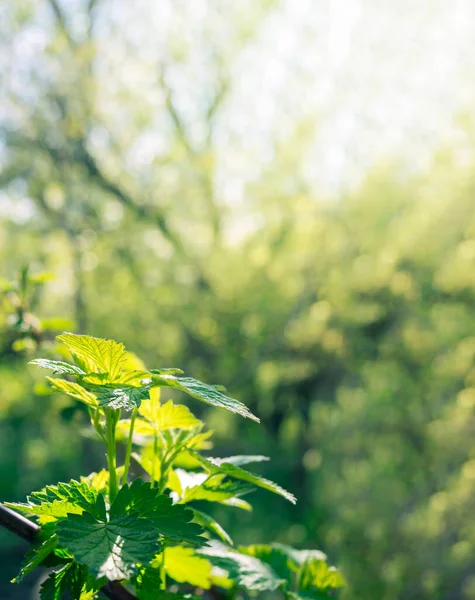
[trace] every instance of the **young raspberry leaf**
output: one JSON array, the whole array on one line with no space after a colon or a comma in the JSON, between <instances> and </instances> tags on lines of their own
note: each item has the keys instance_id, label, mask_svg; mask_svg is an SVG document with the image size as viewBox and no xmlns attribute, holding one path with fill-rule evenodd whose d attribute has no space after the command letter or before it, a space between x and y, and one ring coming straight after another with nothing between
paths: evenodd
<instances>
[{"instance_id":1,"label":"young raspberry leaf","mask_svg":"<svg viewBox=\"0 0 475 600\"><path fill-rule=\"evenodd\" d=\"M109 374L109 381L113 381L120 376L121 371L124 369L127 361L127 355L123 344L110 340L103 339L85 335L78 335L70 333L65 333L57 337L57 340L63 342L78 361L85 369L88 373L92 372Z\"/></svg>"},{"instance_id":2,"label":"young raspberry leaf","mask_svg":"<svg viewBox=\"0 0 475 600\"><path fill-rule=\"evenodd\" d=\"M96 503L94 513L86 512L80 515L72 514L65 520L60 521L57 526L57 534L60 545L72 553L76 561L87 566L93 576L98 578L105 577L111 580L129 579L137 573L138 564L148 564L161 549L161 545L158 539L159 533L152 523L138 512L134 511L124 514L112 516L108 519L103 495L98 495Z\"/></svg>"},{"instance_id":3,"label":"young raspberry leaf","mask_svg":"<svg viewBox=\"0 0 475 600\"><path fill-rule=\"evenodd\" d=\"M135 592L138 600L156 600L158 594L160 594L162 582L159 569L151 567L140 567L137 575L133 578L132 582L135 588Z\"/></svg>"},{"instance_id":4,"label":"young raspberry leaf","mask_svg":"<svg viewBox=\"0 0 475 600\"><path fill-rule=\"evenodd\" d=\"M57 379L46 377L50 385L54 390L64 393L81 401L90 406L97 407L98 402L94 394L88 391L82 386L80 384L61 379Z\"/></svg>"},{"instance_id":5,"label":"young raspberry leaf","mask_svg":"<svg viewBox=\"0 0 475 600\"><path fill-rule=\"evenodd\" d=\"M152 401L143 402L138 412L152 425L152 436L154 430L159 431L172 428L189 429L196 427L202 424L191 412L185 405L175 405L172 400L158 406Z\"/></svg>"},{"instance_id":6,"label":"young raspberry leaf","mask_svg":"<svg viewBox=\"0 0 475 600\"><path fill-rule=\"evenodd\" d=\"M270 544L257 544L259 545L242 546L238 549L240 553L255 557L268 565L282 578L288 581L289 585L291 584L293 580L296 566L285 551L277 546Z\"/></svg>"},{"instance_id":7,"label":"young raspberry leaf","mask_svg":"<svg viewBox=\"0 0 475 600\"><path fill-rule=\"evenodd\" d=\"M242 480L280 495L292 503L296 504L296 499L294 495L287 491L277 484L258 475L253 474L230 462L225 458L219 458L205 457L191 450L192 455L200 462L209 473L222 474L232 478ZM231 457L231 461L237 457Z\"/></svg>"},{"instance_id":8,"label":"young raspberry leaf","mask_svg":"<svg viewBox=\"0 0 475 600\"><path fill-rule=\"evenodd\" d=\"M213 459L213 462L218 465L224 463L228 463L240 467L240 466L252 463L259 462L269 461L269 457L260 455L239 455L223 458L217 458Z\"/></svg>"},{"instance_id":9,"label":"young raspberry leaf","mask_svg":"<svg viewBox=\"0 0 475 600\"><path fill-rule=\"evenodd\" d=\"M69 593L69 597L81 600L92 600L95 596L95 592L99 589L101 582L92 579L86 567L73 562L69 562L58 570L52 572L43 583L40 589L40 600L62 600L65 594Z\"/></svg>"},{"instance_id":10,"label":"young raspberry leaf","mask_svg":"<svg viewBox=\"0 0 475 600\"><path fill-rule=\"evenodd\" d=\"M299 591L303 592L303 596L307 598L318 598L318 592L322 592L327 593L344 586L345 582L340 572L334 567L329 567L326 561L312 558L303 563L297 580Z\"/></svg>"},{"instance_id":11,"label":"young raspberry leaf","mask_svg":"<svg viewBox=\"0 0 475 600\"><path fill-rule=\"evenodd\" d=\"M172 499L167 495L159 494L158 490L151 487L151 483L137 478L130 486L126 485L122 487L110 510L110 517L114 518L130 511L136 511L143 517L147 519L152 527L156 529L159 535L169 541L181 543L187 542L193 545L202 545L206 540L202 535L204 530L196 523L191 522L193 518L193 512L182 505L172 503Z\"/></svg>"},{"instance_id":12,"label":"young raspberry leaf","mask_svg":"<svg viewBox=\"0 0 475 600\"><path fill-rule=\"evenodd\" d=\"M208 560L200 556L196 555L193 549L179 546L166 547L165 554L164 567L166 573L170 578L179 583L187 583L193 586L205 589L209 589L212 583L211 578L212 565ZM153 561L152 566L159 567L161 560L161 556Z\"/></svg>"},{"instance_id":13,"label":"young raspberry leaf","mask_svg":"<svg viewBox=\"0 0 475 600\"><path fill-rule=\"evenodd\" d=\"M38 492L32 492L27 498L27 503L4 503L8 507L28 515L33 515L38 516L41 524L53 521L67 518L69 514L80 514L85 510L92 511L97 499L97 491L86 482L80 482L73 480L68 483L60 483L56 486L49 486Z\"/></svg>"},{"instance_id":14,"label":"young raspberry leaf","mask_svg":"<svg viewBox=\"0 0 475 600\"><path fill-rule=\"evenodd\" d=\"M194 516L194 520L205 528L205 529L214 534L219 538L225 543L231 546L234 545L233 541L229 535L219 523L212 517L206 513L193 508Z\"/></svg>"},{"instance_id":15,"label":"young raspberry leaf","mask_svg":"<svg viewBox=\"0 0 475 600\"><path fill-rule=\"evenodd\" d=\"M208 480L209 475L205 473L189 473L181 469L176 469L175 472L182 485L181 502L184 503L201 500L212 502L222 502L232 498L241 496L255 490L254 486L245 483L234 481L224 481L225 475L217 474Z\"/></svg>"},{"instance_id":16,"label":"young raspberry leaf","mask_svg":"<svg viewBox=\"0 0 475 600\"><path fill-rule=\"evenodd\" d=\"M28 363L44 369L52 370L53 374L72 375L80 375L78 376L86 375L86 372L79 367L65 362L52 360L48 359L39 358L33 360Z\"/></svg>"},{"instance_id":17,"label":"young raspberry leaf","mask_svg":"<svg viewBox=\"0 0 475 600\"><path fill-rule=\"evenodd\" d=\"M229 578L235 581L237 585L241 586L250 591L273 591L284 588L287 584L286 579L281 577L272 567L255 557L242 554L221 544L216 544L209 548L205 548L197 551L200 555L205 557L214 565L227 571Z\"/></svg>"},{"instance_id":18,"label":"young raspberry leaf","mask_svg":"<svg viewBox=\"0 0 475 600\"><path fill-rule=\"evenodd\" d=\"M12 581L12 583L19 583L25 576L31 572L45 560L54 550L58 542L56 535L50 537L38 546L31 548L25 556L20 572Z\"/></svg>"},{"instance_id":19,"label":"young raspberry leaf","mask_svg":"<svg viewBox=\"0 0 475 600\"><path fill-rule=\"evenodd\" d=\"M259 419L241 402L224 394L214 386L203 383L195 379L187 377L176 377L170 374L163 374L159 375L153 375L153 380L158 386L175 388L185 392L193 397L213 406L219 407L253 420L259 423Z\"/></svg>"},{"instance_id":20,"label":"young raspberry leaf","mask_svg":"<svg viewBox=\"0 0 475 600\"><path fill-rule=\"evenodd\" d=\"M319 550L313 549L305 549L299 550L287 545L278 543L274 543L270 545L287 556L295 571L298 571L301 566L307 561L313 559L324 561L328 560L326 554Z\"/></svg>"},{"instance_id":21,"label":"young raspberry leaf","mask_svg":"<svg viewBox=\"0 0 475 600\"><path fill-rule=\"evenodd\" d=\"M131 410L140 406L141 402L149 397L149 392L150 386L146 385L140 387L123 384L113 384L111 383L101 384L84 383L85 388L94 394L97 398L100 406L107 407L113 409L120 409Z\"/></svg>"}]
</instances>

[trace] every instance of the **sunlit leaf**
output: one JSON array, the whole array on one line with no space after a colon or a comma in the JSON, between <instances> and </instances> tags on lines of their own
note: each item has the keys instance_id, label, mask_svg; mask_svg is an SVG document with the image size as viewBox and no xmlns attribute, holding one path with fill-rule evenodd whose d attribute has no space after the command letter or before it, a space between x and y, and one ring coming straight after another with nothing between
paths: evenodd
<instances>
[{"instance_id":1,"label":"sunlit leaf","mask_svg":"<svg viewBox=\"0 0 475 600\"><path fill-rule=\"evenodd\" d=\"M161 375L154 375L154 380L158 385L172 387L183 391L195 398L213 406L223 408L232 412L259 422L259 419L241 402L233 398L227 396L213 386L201 382L195 379L182 377L178 378L172 375L163 374Z\"/></svg>"},{"instance_id":2,"label":"sunlit leaf","mask_svg":"<svg viewBox=\"0 0 475 600\"><path fill-rule=\"evenodd\" d=\"M44 369L52 370L53 374L80 375L85 375L85 373L80 367L65 362L53 360L40 358L32 360L28 363Z\"/></svg>"},{"instance_id":3,"label":"sunlit leaf","mask_svg":"<svg viewBox=\"0 0 475 600\"><path fill-rule=\"evenodd\" d=\"M50 385L54 390L62 392L91 406L97 406L98 402L96 396L77 383L71 382L66 380L47 377L47 379Z\"/></svg>"},{"instance_id":4,"label":"sunlit leaf","mask_svg":"<svg viewBox=\"0 0 475 600\"><path fill-rule=\"evenodd\" d=\"M165 560L164 565L167 575L179 583L188 583L194 586L206 589L211 588L211 565L209 561L202 557L195 554L194 549L177 546L172 547L167 547L165 551ZM161 557L152 563L155 566L159 566Z\"/></svg>"},{"instance_id":5,"label":"sunlit leaf","mask_svg":"<svg viewBox=\"0 0 475 600\"><path fill-rule=\"evenodd\" d=\"M125 367L127 360L127 356L123 344L111 340L107 340L86 335L78 335L71 333L64 333L56 338L65 344L73 355L81 359L89 368L85 371L90 372L109 373L110 381L114 381Z\"/></svg>"},{"instance_id":6,"label":"sunlit leaf","mask_svg":"<svg viewBox=\"0 0 475 600\"><path fill-rule=\"evenodd\" d=\"M225 461L227 459L217 459L210 457L204 457L195 452L194 455L201 464L211 473L217 473L226 475L233 478L239 479L268 490L280 495L295 504L296 500L295 496L277 484L258 475L253 474L233 464Z\"/></svg>"},{"instance_id":7,"label":"sunlit leaf","mask_svg":"<svg viewBox=\"0 0 475 600\"><path fill-rule=\"evenodd\" d=\"M115 410L120 409L131 410L140 406L141 402L148 397L148 390L147 386L139 387L122 384L115 384L111 383L107 384L99 385L87 383L86 388L93 393L97 398L100 406L108 407Z\"/></svg>"}]
</instances>

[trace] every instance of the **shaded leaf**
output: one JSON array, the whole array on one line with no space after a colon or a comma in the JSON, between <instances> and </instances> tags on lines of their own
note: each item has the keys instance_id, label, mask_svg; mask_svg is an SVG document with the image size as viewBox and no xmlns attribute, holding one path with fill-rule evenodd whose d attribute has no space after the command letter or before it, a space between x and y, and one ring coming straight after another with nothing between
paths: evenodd
<instances>
[{"instance_id":1,"label":"shaded leaf","mask_svg":"<svg viewBox=\"0 0 475 600\"><path fill-rule=\"evenodd\" d=\"M19 573L12 581L12 583L19 583L25 576L31 572L45 560L54 550L58 542L56 535L47 539L37 547L31 548L27 553L23 561L22 567Z\"/></svg>"},{"instance_id":2,"label":"shaded leaf","mask_svg":"<svg viewBox=\"0 0 475 600\"><path fill-rule=\"evenodd\" d=\"M243 587L248 590L261 591L274 591L286 585L286 580L282 578L267 564L255 557L247 555L241 554L221 544L216 544L209 548L205 548L197 551L199 554L208 558L212 564L227 571L229 578L235 581L238 585Z\"/></svg>"},{"instance_id":3,"label":"shaded leaf","mask_svg":"<svg viewBox=\"0 0 475 600\"><path fill-rule=\"evenodd\" d=\"M176 542L187 542L194 545L202 544L207 541L202 537L203 529L196 523L191 522L193 518L193 512L182 505L173 504L172 500L168 495L160 494L157 489L151 487L151 483L137 478L130 486L126 485L122 487L110 510L110 517L114 518L126 512L137 511L150 522L160 535Z\"/></svg>"},{"instance_id":4,"label":"shaded leaf","mask_svg":"<svg viewBox=\"0 0 475 600\"><path fill-rule=\"evenodd\" d=\"M326 561L327 557L326 554L319 550L313 549L305 549L299 550L287 545L275 543L270 546L286 554L289 558L295 565L295 568L298 569L302 564L308 560L313 559L321 560L322 561Z\"/></svg>"},{"instance_id":5,"label":"shaded leaf","mask_svg":"<svg viewBox=\"0 0 475 600\"><path fill-rule=\"evenodd\" d=\"M73 554L76 561L87 566L91 573L97 578L105 577L111 580L129 579L136 574L139 564L148 564L160 549L159 534L153 525L136 511L107 518L106 509L103 496L99 495L96 502L95 516L88 512L79 515L73 514L58 523L57 532L59 543Z\"/></svg>"},{"instance_id":6,"label":"shaded leaf","mask_svg":"<svg viewBox=\"0 0 475 600\"><path fill-rule=\"evenodd\" d=\"M95 593L101 585L100 581L95 580L90 576L86 567L73 562L69 562L58 570L52 572L49 576L43 583L40 589L40 596L41 600L63 600L65 592L69 592L69 597L79 600L91 600L95 597Z\"/></svg>"},{"instance_id":7,"label":"shaded leaf","mask_svg":"<svg viewBox=\"0 0 475 600\"><path fill-rule=\"evenodd\" d=\"M272 544L260 544L258 545L243 546L239 547L239 552L251 556L255 557L267 564L282 578L288 581L289 585L291 582L295 572L294 565L286 552Z\"/></svg>"},{"instance_id":8,"label":"shaded leaf","mask_svg":"<svg viewBox=\"0 0 475 600\"><path fill-rule=\"evenodd\" d=\"M160 570L152 567L141 567L133 581L135 588L135 592L138 600L156 600L158 594L161 593L161 585L162 581L160 575Z\"/></svg>"},{"instance_id":9,"label":"shaded leaf","mask_svg":"<svg viewBox=\"0 0 475 600\"><path fill-rule=\"evenodd\" d=\"M231 546L233 545L233 541L229 535L224 529L214 518L207 514L199 510L193 509L195 521L201 525L210 532L213 533L223 541Z\"/></svg>"}]
</instances>

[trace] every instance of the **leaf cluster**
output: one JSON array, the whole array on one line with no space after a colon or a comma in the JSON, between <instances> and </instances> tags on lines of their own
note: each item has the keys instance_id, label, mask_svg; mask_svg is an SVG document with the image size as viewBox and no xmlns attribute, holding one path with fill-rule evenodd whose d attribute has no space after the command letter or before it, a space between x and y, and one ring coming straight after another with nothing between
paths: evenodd
<instances>
[{"instance_id":1,"label":"leaf cluster","mask_svg":"<svg viewBox=\"0 0 475 600\"><path fill-rule=\"evenodd\" d=\"M7 503L9 507L35 518L41 526L40 540L27 555L17 581L39 565L56 567L41 588L41 600L59 600L67 591L74 599L93 599L104 582L118 580L133 588L140 600L184 598L187 590L207 590L214 586L262 593L279 590L293 600L312 600L330 598L334 590L344 584L337 569L328 566L325 555L316 551L299 551L280 545L238 547L220 524L195 502L214 502L249 511L253 508L243 497L260 487L295 503L295 497L279 485L242 467L268 460L265 456L236 456L217 458L202 453L211 447L211 434L186 406L160 400L161 388L175 388L205 402L258 421L242 403L227 396L219 389L182 375L179 369L146 370L141 362L116 341L66 333L57 338L65 344L72 361L36 358L31 364L54 371L60 378L48 378L53 389L73 397L87 405L92 427L106 446L108 469L81 479L50 486L29 495L25 503ZM131 461L148 476L148 480L129 477ZM117 444L125 444L124 466L117 466ZM173 591L167 590L167 581L173 582Z\"/></svg>"}]
</instances>

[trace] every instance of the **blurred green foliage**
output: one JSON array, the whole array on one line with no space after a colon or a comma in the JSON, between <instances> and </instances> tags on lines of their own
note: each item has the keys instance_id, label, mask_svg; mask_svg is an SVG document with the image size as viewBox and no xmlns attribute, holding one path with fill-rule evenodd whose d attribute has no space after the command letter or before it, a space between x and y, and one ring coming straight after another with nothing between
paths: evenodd
<instances>
[{"instance_id":1,"label":"blurred green foliage","mask_svg":"<svg viewBox=\"0 0 475 600\"><path fill-rule=\"evenodd\" d=\"M104 29L113 41L119 26L110 15L111 4L91 1L68 7L51 2L18 2L4 10L3 44L10 47L43 22L46 40L36 72L25 68L8 90L9 106L2 120L2 201L7 208L0 229L0 265L7 280L28 262L32 273L45 269L56 275L34 294L34 312L46 320L59 316L76 321L78 331L122 340L150 365L181 366L201 380L221 382L263 419L260 429L217 411L205 415L216 434L218 454L240 454L248 449L274 457L263 474L292 490L300 500L297 509L256 497L254 514L236 517L224 511L216 516L240 543L252 543L256 538L322 548L343 568L352 600L469 600L475 596L475 528L472 517L475 494L475 270L474 129L468 117L461 125L463 146L440 150L423 174L409 175L397 165L376 169L355 190L336 201L322 202L299 175L298 167L308 148L311 126L304 118L289 133L272 138L273 158L248 181L240 208L222 199L216 182L220 173L216 123L231 93L227 76L234 54L246 47L274 4L270 2L243 3L241 11L209 4L214 31L233 18L232 36L216 39L204 28L199 42L208 63L207 80L196 99L196 114L180 105L180 95L169 82L193 59L186 35L175 28L164 43L163 60L143 59L138 41L124 29L120 50L131 64L151 67L140 75L153 75L147 94L106 71L115 65L102 47ZM24 355L35 347L10 349L13 307L2 303L2 346L0 412L0 497L15 500L41 485L103 466L93 442L69 433L86 422L85 416L66 399L46 393ZM142 163L133 163L137 145L148 132L163 135L165 151ZM2 536L2 561L15 560L11 537Z\"/></svg>"}]
</instances>

